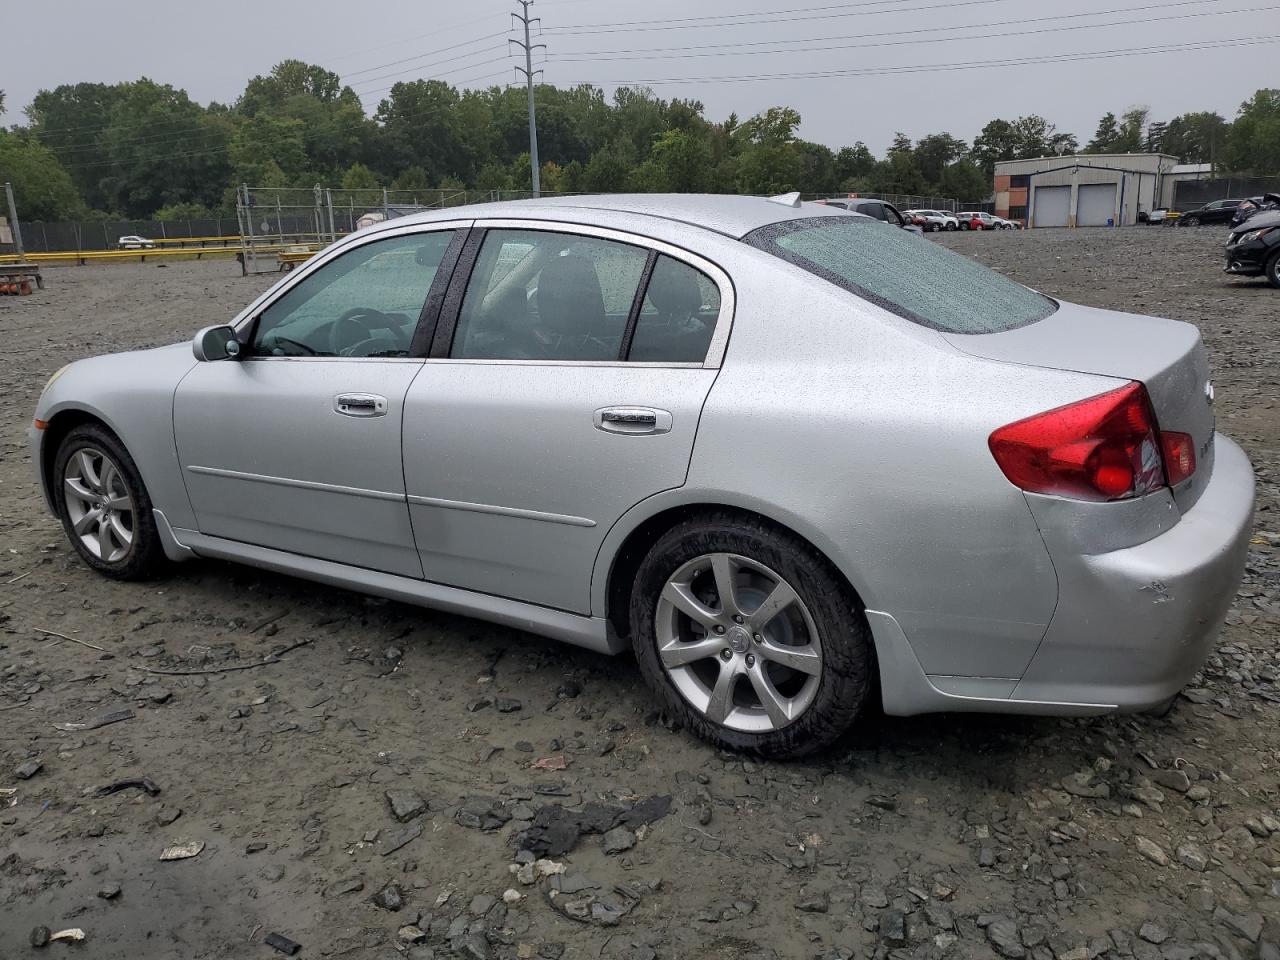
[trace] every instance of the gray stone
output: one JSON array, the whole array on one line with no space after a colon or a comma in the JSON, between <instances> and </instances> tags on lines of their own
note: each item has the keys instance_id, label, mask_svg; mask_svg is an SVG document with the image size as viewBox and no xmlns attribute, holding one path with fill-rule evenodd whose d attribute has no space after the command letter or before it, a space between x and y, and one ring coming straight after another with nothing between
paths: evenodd
<instances>
[{"instance_id":1,"label":"gray stone","mask_svg":"<svg viewBox=\"0 0 1280 960\"><path fill-rule=\"evenodd\" d=\"M907 943L906 920L904 913L900 910L890 908L881 912L879 919L879 933L880 939L891 946L898 947L903 946Z\"/></svg>"},{"instance_id":2,"label":"gray stone","mask_svg":"<svg viewBox=\"0 0 1280 960\"><path fill-rule=\"evenodd\" d=\"M1169 857L1161 847L1150 839L1137 834L1134 839L1135 845L1139 853L1148 860L1161 866L1169 866Z\"/></svg>"},{"instance_id":3,"label":"gray stone","mask_svg":"<svg viewBox=\"0 0 1280 960\"><path fill-rule=\"evenodd\" d=\"M472 899L469 905L469 912L474 916L484 916L494 905L497 901L494 896L486 894L479 894Z\"/></svg>"},{"instance_id":4,"label":"gray stone","mask_svg":"<svg viewBox=\"0 0 1280 960\"><path fill-rule=\"evenodd\" d=\"M1195 844L1188 842L1179 846L1176 851L1176 855L1179 862L1188 868L1201 873L1207 868L1209 860L1207 856L1201 848Z\"/></svg>"},{"instance_id":5,"label":"gray stone","mask_svg":"<svg viewBox=\"0 0 1280 960\"><path fill-rule=\"evenodd\" d=\"M1168 939L1170 935L1168 931L1158 924L1151 921L1144 922L1138 932L1138 936L1149 943L1159 945L1163 943Z\"/></svg>"},{"instance_id":6,"label":"gray stone","mask_svg":"<svg viewBox=\"0 0 1280 960\"><path fill-rule=\"evenodd\" d=\"M494 701L494 706L497 711L501 713L512 713L522 710L522 702L516 699L510 698L496 698Z\"/></svg>"},{"instance_id":7,"label":"gray stone","mask_svg":"<svg viewBox=\"0 0 1280 960\"><path fill-rule=\"evenodd\" d=\"M888 907L890 902L885 890L881 887L871 885L867 885L862 888L860 897L861 901L865 906L876 909Z\"/></svg>"},{"instance_id":8,"label":"gray stone","mask_svg":"<svg viewBox=\"0 0 1280 960\"><path fill-rule=\"evenodd\" d=\"M379 850L382 856L386 856L398 850L419 837L423 833L423 828L420 822L415 822L402 829L383 837Z\"/></svg>"},{"instance_id":9,"label":"gray stone","mask_svg":"<svg viewBox=\"0 0 1280 960\"><path fill-rule=\"evenodd\" d=\"M986 935L988 940L997 953L1009 960L1020 960L1025 956L1026 951L1022 944L1018 927L1015 921L1007 918L1002 918L993 921L986 926Z\"/></svg>"},{"instance_id":10,"label":"gray stone","mask_svg":"<svg viewBox=\"0 0 1280 960\"><path fill-rule=\"evenodd\" d=\"M636 843L636 834L622 825L607 831L602 837L602 848L605 854L617 854L633 848Z\"/></svg>"},{"instance_id":11,"label":"gray stone","mask_svg":"<svg viewBox=\"0 0 1280 960\"><path fill-rule=\"evenodd\" d=\"M383 909L393 912L401 910L404 904L403 892L399 886L390 882L370 899L373 904Z\"/></svg>"},{"instance_id":12,"label":"gray stone","mask_svg":"<svg viewBox=\"0 0 1280 960\"><path fill-rule=\"evenodd\" d=\"M21 780L26 780L30 779L43 768L43 762L37 758L32 758L23 762L16 767L14 771L14 775Z\"/></svg>"},{"instance_id":13,"label":"gray stone","mask_svg":"<svg viewBox=\"0 0 1280 960\"><path fill-rule=\"evenodd\" d=\"M797 910L809 913L827 913L829 909L829 901L828 896L824 893L812 894L797 902L795 906Z\"/></svg>"},{"instance_id":14,"label":"gray stone","mask_svg":"<svg viewBox=\"0 0 1280 960\"><path fill-rule=\"evenodd\" d=\"M1191 786L1191 781L1184 771L1176 769L1156 770L1151 772L1150 779L1162 786L1183 794L1187 793Z\"/></svg>"},{"instance_id":15,"label":"gray stone","mask_svg":"<svg viewBox=\"0 0 1280 960\"><path fill-rule=\"evenodd\" d=\"M324 897L330 898L358 892L364 889L364 880L360 877L350 877L335 882L331 884L324 889Z\"/></svg>"},{"instance_id":16,"label":"gray stone","mask_svg":"<svg viewBox=\"0 0 1280 960\"><path fill-rule=\"evenodd\" d=\"M1110 797L1110 787L1105 783L1093 783L1093 771L1082 771L1063 778L1062 785L1063 790L1075 797L1105 799Z\"/></svg>"},{"instance_id":17,"label":"gray stone","mask_svg":"<svg viewBox=\"0 0 1280 960\"><path fill-rule=\"evenodd\" d=\"M1214 919L1226 926L1233 931L1251 942L1257 942L1261 936L1263 922L1261 914L1255 913L1236 915L1219 906L1214 912Z\"/></svg>"},{"instance_id":18,"label":"gray stone","mask_svg":"<svg viewBox=\"0 0 1280 960\"><path fill-rule=\"evenodd\" d=\"M388 790L384 795L396 820L403 823L412 820L428 810L428 802L413 790Z\"/></svg>"},{"instance_id":19,"label":"gray stone","mask_svg":"<svg viewBox=\"0 0 1280 960\"><path fill-rule=\"evenodd\" d=\"M97 892L97 897L106 900L113 900L120 896L122 889L121 884L115 882L111 882L103 885Z\"/></svg>"}]
</instances>

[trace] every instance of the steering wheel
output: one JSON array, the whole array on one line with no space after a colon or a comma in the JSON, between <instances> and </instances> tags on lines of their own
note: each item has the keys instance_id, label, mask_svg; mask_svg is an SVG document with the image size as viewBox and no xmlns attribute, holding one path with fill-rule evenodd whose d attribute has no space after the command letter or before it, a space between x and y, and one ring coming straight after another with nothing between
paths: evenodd
<instances>
[{"instance_id":1,"label":"steering wheel","mask_svg":"<svg viewBox=\"0 0 1280 960\"><path fill-rule=\"evenodd\" d=\"M407 350L408 344L400 325L392 316L370 308L354 308L345 312L332 323L329 330L329 352L336 356L353 356L356 348L371 341L392 340L399 346ZM358 336L351 336L348 329L353 326L359 328ZM390 336L375 336L374 330L385 330Z\"/></svg>"}]
</instances>

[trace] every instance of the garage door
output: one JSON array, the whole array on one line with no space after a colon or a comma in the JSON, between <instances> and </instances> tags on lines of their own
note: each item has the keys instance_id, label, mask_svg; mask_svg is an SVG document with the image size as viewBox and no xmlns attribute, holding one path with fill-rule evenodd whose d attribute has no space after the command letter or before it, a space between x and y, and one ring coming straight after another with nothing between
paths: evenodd
<instances>
[{"instance_id":1,"label":"garage door","mask_svg":"<svg viewBox=\"0 0 1280 960\"><path fill-rule=\"evenodd\" d=\"M1033 227L1064 227L1068 225L1071 186L1046 186L1034 188Z\"/></svg>"},{"instance_id":2,"label":"garage door","mask_svg":"<svg viewBox=\"0 0 1280 960\"><path fill-rule=\"evenodd\" d=\"M1108 220L1115 217L1116 183L1107 184L1083 184L1079 186L1077 206L1076 226L1106 226Z\"/></svg>"}]
</instances>

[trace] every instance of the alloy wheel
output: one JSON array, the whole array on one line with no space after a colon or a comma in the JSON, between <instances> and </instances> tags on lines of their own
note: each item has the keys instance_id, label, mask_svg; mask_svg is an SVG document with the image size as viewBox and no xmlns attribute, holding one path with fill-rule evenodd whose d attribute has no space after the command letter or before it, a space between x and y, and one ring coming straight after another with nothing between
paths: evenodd
<instances>
[{"instance_id":1,"label":"alloy wheel","mask_svg":"<svg viewBox=\"0 0 1280 960\"><path fill-rule=\"evenodd\" d=\"M682 564L669 578L659 598L655 620L658 659L681 696L710 721L736 731L752 733L774 732L795 722L815 700L821 678L823 658L820 638L812 616L795 589L773 570L749 558L731 553L708 553Z\"/></svg>"},{"instance_id":2,"label":"alloy wheel","mask_svg":"<svg viewBox=\"0 0 1280 960\"><path fill-rule=\"evenodd\" d=\"M75 451L64 468L63 487L67 513L73 531L85 548L95 557L109 563L119 562L128 556L133 546L136 526L135 505L119 466L101 449L90 445Z\"/></svg>"}]
</instances>

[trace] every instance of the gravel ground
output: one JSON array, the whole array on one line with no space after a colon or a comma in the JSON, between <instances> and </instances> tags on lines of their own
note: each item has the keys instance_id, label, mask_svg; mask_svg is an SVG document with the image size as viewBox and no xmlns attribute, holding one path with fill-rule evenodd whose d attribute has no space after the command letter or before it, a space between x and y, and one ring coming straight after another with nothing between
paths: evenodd
<instances>
[{"instance_id":1,"label":"gravel ground","mask_svg":"<svg viewBox=\"0 0 1280 960\"><path fill-rule=\"evenodd\" d=\"M23 434L43 379L71 358L174 341L229 315L274 278L241 278L227 261L50 269L45 293L0 300L0 403L0 870L0 957L32 956L32 928L82 928L84 946L48 945L99 959L272 957L262 938L275 931L304 945L301 957L789 958L870 957L1191 960L1202 957L1280 958L1280 653L1280 530L1279 291L1220 274L1220 231L1137 229L949 236L941 241L1048 293L1093 305L1161 314L1199 324L1213 355L1221 427L1245 445L1260 476L1260 506L1248 572L1215 654L1168 716L1074 720L973 717L871 718L830 754L805 764L758 763L715 752L656 715L631 661L591 655L508 630L210 561L184 565L157 583L121 585L96 577L77 561L33 487ZM147 776L159 795L133 788L96 798L100 786ZM59 729L124 707L129 718L95 729ZM164 849L190 840L203 847L195 857L162 863ZM517 868L520 847L546 858ZM312 641L263 666L265 654Z\"/></svg>"}]
</instances>

